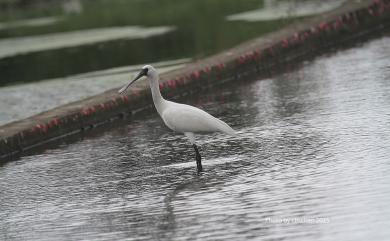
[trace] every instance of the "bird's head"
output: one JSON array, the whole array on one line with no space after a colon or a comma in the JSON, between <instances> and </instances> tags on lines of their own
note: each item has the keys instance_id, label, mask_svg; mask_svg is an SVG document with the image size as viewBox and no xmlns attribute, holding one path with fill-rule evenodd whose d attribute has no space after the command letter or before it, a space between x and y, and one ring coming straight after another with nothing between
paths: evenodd
<instances>
[{"instance_id":1,"label":"bird's head","mask_svg":"<svg viewBox=\"0 0 390 241\"><path fill-rule=\"evenodd\" d=\"M129 86L139 79L144 76L151 77L155 77L157 75L157 71L156 70L153 66L149 65L145 65L132 81L131 81L125 86L118 91L121 95L122 94L126 91Z\"/></svg>"},{"instance_id":2,"label":"bird's head","mask_svg":"<svg viewBox=\"0 0 390 241\"><path fill-rule=\"evenodd\" d=\"M153 66L149 65L145 65L142 69L140 73L143 72L144 72L144 76L151 77L153 77L158 74L157 73L156 69Z\"/></svg>"}]
</instances>

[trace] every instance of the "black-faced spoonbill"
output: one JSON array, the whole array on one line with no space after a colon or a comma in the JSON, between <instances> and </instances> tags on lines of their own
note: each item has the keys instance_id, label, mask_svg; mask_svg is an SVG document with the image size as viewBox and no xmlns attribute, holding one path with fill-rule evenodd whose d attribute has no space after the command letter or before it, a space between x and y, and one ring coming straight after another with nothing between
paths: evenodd
<instances>
[{"instance_id":1,"label":"black-faced spoonbill","mask_svg":"<svg viewBox=\"0 0 390 241\"><path fill-rule=\"evenodd\" d=\"M125 86L119 90L119 93L124 93L129 86L137 80L144 76L148 76L149 84L151 89L153 101L156 109L166 125L168 127L173 131L183 133L188 138L196 152L196 160L198 173L202 171L201 156L197 146L195 143L195 138L194 133L217 132L221 132L232 135L235 135L235 131L228 125L224 122L218 119L198 108L188 105L172 102L164 99L161 94L159 88L159 76L155 68L147 64L134 79Z\"/></svg>"}]
</instances>

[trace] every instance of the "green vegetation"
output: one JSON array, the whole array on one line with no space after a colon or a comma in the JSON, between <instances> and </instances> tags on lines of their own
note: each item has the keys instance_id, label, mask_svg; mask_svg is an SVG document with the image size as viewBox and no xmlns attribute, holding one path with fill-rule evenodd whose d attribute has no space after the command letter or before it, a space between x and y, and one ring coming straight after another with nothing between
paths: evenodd
<instances>
[{"instance_id":1,"label":"green vegetation","mask_svg":"<svg viewBox=\"0 0 390 241\"><path fill-rule=\"evenodd\" d=\"M195 28L199 26L205 30L206 26L218 24L218 22L224 21L224 17L230 14L257 8L261 6L262 1L254 0L239 1L235 0L135 0L83 0L83 10L82 14L65 15L65 19L63 22L50 26L30 28L20 28L0 31L0 37L6 37L41 34L53 32L58 32L82 29L112 26L135 25L150 26L173 25L182 28ZM19 19L22 13L27 17L37 17L58 16L60 13L60 5L50 5L51 8L44 7L39 4L30 6L28 9L14 11L17 13L10 12L3 16L8 16L6 20Z\"/></svg>"},{"instance_id":2,"label":"green vegetation","mask_svg":"<svg viewBox=\"0 0 390 241\"><path fill-rule=\"evenodd\" d=\"M51 1L49 4L48 1L40 0L41 1L33 0L23 0L25 1L17 0L0 0L0 22L12 21L29 18L33 18L44 17L62 14L62 10L60 5L58 1Z\"/></svg>"},{"instance_id":3,"label":"green vegetation","mask_svg":"<svg viewBox=\"0 0 390 241\"><path fill-rule=\"evenodd\" d=\"M59 4L49 9L36 6L26 10L25 16L30 17L65 16L64 20L52 25L36 27L22 27L0 31L0 38L16 37L93 28L130 25L153 26L160 26L164 25L175 26L176 30L172 33L143 40L121 40L98 44L66 49L46 51L39 53L34 53L0 60L0 70L3 84L18 81L29 81L57 77L89 71L118 66L165 60L185 57L198 58L212 54L233 46L247 40L277 29L287 24L286 20L253 23L230 21L224 20L228 15L255 9L262 6L262 0L247 0L243 1L231 0L83 0L83 10L81 14L64 15Z\"/></svg>"}]
</instances>

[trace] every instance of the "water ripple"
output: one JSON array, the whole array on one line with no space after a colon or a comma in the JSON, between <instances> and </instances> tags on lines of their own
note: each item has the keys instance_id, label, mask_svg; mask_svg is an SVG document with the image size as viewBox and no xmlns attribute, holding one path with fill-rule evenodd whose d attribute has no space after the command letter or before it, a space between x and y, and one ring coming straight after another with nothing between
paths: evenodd
<instances>
[{"instance_id":1,"label":"water ripple","mask_svg":"<svg viewBox=\"0 0 390 241\"><path fill-rule=\"evenodd\" d=\"M384 37L359 47L319 58L300 69L268 79L244 84L238 88L224 88L215 93L202 93L201 97L190 98L187 102L202 107L231 124L238 132L238 136L233 137L217 134L199 137L205 172L197 175L193 149L184 136L169 132L155 113L144 120L138 120L109 132L33 156L26 157L0 167L0 240L140 240L226 240L387 240L389 236L390 200L390 148L390 102L388 96L390 85L384 78L390 77L390 72L386 67L390 54L390 38ZM214 96L225 96L222 101Z\"/></svg>"}]
</instances>

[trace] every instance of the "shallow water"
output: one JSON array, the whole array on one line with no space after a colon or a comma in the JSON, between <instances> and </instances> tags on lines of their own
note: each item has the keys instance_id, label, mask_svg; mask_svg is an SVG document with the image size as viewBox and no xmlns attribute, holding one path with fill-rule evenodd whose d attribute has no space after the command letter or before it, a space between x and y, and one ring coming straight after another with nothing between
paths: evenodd
<instances>
[{"instance_id":1,"label":"shallow water","mask_svg":"<svg viewBox=\"0 0 390 241\"><path fill-rule=\"evenodd\" d=\"M390 220L390 127L390 72L388 60L390 56L390 37L383 37L358 47L321 57L307 63L297 70L268 79L249 82L200 95L185 101L201 107L231 124L240 133L236 138L218 134L199 137L205 172L196 176L194 153L184 137L168 131L156 114L134 121L126 126L33 156L29 156L0 167L0 239L7 240L194 240L260 240L388 240Z\"/></svg>"}]
</instances>

